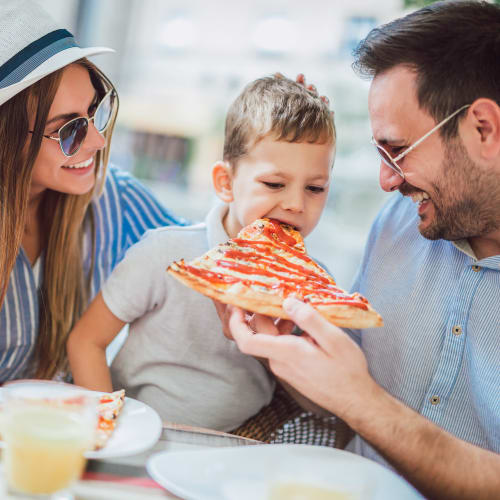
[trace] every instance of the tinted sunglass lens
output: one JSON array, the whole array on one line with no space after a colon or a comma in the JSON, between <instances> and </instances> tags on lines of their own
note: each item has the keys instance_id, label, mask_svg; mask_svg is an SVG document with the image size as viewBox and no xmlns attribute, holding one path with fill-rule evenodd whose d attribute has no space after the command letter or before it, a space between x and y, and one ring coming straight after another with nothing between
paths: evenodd
<instances>
[{"instance_id":1,"label":"tinted sunglass lens","mask_svg":"<svg viewBox=\"0 0 500 500\"><path fill-rule=\"evenodd\" d=\"M59 136L62 149L67 156L72 156L78 151L87 134L88 126L88 121L84 118L78 118L66 124L60 131Z\"/></svg>"},{"instance_id":2,"label":"tinted sunglass lens","mask_svg":"<svg viewBox=\"0 0 500 500\"><path fill-rule=\"evenodd\" d=\"M96 110L94 117L94 124L99 132L103 132L106 128L109 122L112 115L113 108L114 102L114 93L112 92L105 96L105 97L101 102Z\"/></svg>"}]
</instances>

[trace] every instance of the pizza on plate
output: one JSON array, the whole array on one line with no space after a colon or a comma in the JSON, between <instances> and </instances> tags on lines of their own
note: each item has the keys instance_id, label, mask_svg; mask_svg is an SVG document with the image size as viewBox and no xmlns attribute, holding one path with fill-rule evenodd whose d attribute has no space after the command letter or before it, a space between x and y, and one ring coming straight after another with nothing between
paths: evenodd
<instances>
[{"instance_id":1,"label":"pizza on plate","mask_svg":"<svg viewBox=\"0 0 500 500\"><path fill-rule=\"evenodd\" d=\"M124 389L110 393L104 393L100 395L97 409L98 415L98 420L95 438L94 449L98 450L104 447L107 443L116 427L117 421L125 402L125 393Z\"/></svg>"},{"instance_id":2,"label":"pizza on plate","mask_svg":"<svg viewBox=\"0 0 500 500\"><path fill-rule=\"evenodd\" d=\"M186 285L203 294L224 303L235 305L249 311L281 318L290 319L282 307L283 299L292 294L301 300L310 304L332 323L339 326L354 328L362 328L382 326L383 322L381 317L363 296L358 293L350 294L338 287L333 278L307 254L301 234L291 226L272 219L263 218L256 221L242 229L235 238L217 246L201 256L188 263L183 260L172 263L166 271Z\"/></svg>"}]
</instances>

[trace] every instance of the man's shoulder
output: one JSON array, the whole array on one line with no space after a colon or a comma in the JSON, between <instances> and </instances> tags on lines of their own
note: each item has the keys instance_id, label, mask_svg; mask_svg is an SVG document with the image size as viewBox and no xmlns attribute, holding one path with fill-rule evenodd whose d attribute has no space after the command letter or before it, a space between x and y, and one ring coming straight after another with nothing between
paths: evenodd
<instances>
[{"instance_id":1,"label":"man's shoulder","mask_svg":"<svg viewBox=\"0 0 500 500\"><path fill-rule=\"evenodd\" d=\"M375 220L375 224L384 225L388 224L398 227L406 227L409 225L416 228L415 224L418 220L418 214L414 203L409 197L401 195L400 193L396 193L389 197L389 198L380 210Z\"/></svg>"},{"instance_id":2,"label":"man's shoulder","mask_svg":"<svg viewBox=\"0 0 500 500\"><path fill-rule=\"evenodd\" d=\"M416 206L410 198L402 196L398 193L391 197L380 210L373 223L370 231L365 250L365 257L372 261L381 259L385 261L386 257L398 255L400 259L408 258L412 255L424 251L433 242L426 240L420 233L418 229L418 224L419 220Z\"/></svg>"}]
</instances>

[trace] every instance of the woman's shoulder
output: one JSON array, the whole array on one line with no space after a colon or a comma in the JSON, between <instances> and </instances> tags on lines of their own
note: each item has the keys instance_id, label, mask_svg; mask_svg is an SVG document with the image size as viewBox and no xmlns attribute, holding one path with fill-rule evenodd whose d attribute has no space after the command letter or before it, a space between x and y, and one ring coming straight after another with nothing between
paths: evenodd
<instances>
[{"instance_id":1,"label":"woman's shoulder","mask_svg":"<svg viewBox=\"0 0 500 500\"><path fill-rule=\"evenodd\" d=\"M94 201L94 205L98 212L112 214L115 221L122 220L131 227L132 232L136 233L136 239L148 229L170 225L186 225L185 220L172 214L157 198L153 192L129 173L114 166L110 166L107 170L102 191Z\"/></svg>"},{"instance_id":2,"label":"woman's shoulder","mask_svg":"<svg viewBox=\"0 0 500 500\"><path fill-rule=\"evenodd\" d=\"M120 197L122 197L128 193L142 191L147 191L147 189L134 177L128 172L113 165L110 165L107 170L102 193L102 196L110 196L114 195Z\"/></svg>"}]
</instances>

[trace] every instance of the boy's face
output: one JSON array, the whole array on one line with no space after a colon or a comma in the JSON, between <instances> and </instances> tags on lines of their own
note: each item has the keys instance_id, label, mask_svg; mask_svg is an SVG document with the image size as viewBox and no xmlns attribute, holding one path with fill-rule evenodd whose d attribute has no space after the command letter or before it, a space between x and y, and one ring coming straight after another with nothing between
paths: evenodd
<instances>
[{"instance_id":1,"label":"boy's face","mask_svg":"<svg viewBox=\"0 0 500 500\"><path fill-rule=\"evenodd\" d=\"M249 154L239 160L234 173L228 170L229 186L226 199L222 196L216 186L216 190L221 198L229 202L229 211L224 221L224 226L229 237L235 237L241 228L262 217L273 218L293 226L305 237L311 232L318 222L327 199L334 149L331 144L291 143L266 137L250 150Z\"/></svg>"}]
</instances>

